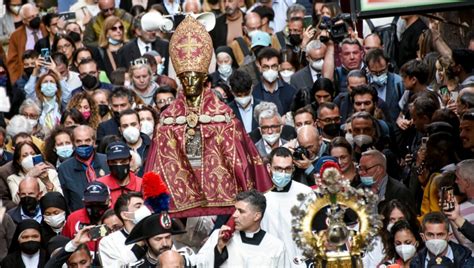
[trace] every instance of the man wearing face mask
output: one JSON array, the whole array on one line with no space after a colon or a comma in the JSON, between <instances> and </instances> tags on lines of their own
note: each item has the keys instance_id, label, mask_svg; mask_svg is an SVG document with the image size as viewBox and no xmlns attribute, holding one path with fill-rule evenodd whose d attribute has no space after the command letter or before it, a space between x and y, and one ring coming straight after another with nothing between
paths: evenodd
<instances>
[{"instance_id":1,"label":"man wearing face mask","mask_svg":"<svg viewBox=\"0 0 474 268\"><path fill-rule=\"evenodd\" d=\"M81 125L73 129L73 135L72 139L75 150L73 157L70 158L65 161L59 166L58 171L59 178L64 195L68 203L68 207L73 211L77 210L83 207L83 195L88 183L94 181L98 178L109 174L109 168L106 161L106 156L95 152L94 148L95 136L95 132L90 126Z\"/></svg>"},{"instance_id":2,"label":"man wearing face mask","mask_svg":"<svg viewBox=\"0 0 474 268\"><path fill-rule=\"evenodd\" d=\"M269 164L267 164L267 169L271 176L274 187L272 191L266 193L265 197L267 201L267 208L261 223L261 228L265 230L270 234L274 235L285 243L286 255L290 263L294 263L292 259L302 256L302 252L296 244L292 236L292 218L291 210L293 206L298 205L297 198L298 194L308 194L312 193L312 189L304 184L292 180L292 176L294 169L292 152L288 149L283 147L279 147L271 151L269 158ZM297 264L291 267L299 267ZM303 267L307 267L302 263Z\"/></svg>"},{"instance_id":3,"label":"man wearing face mask","mask_svg":"<svg viewBox=\"0 0 474 268\"><path fill-rule=\"evenodd\" d=\"M379 201L378 207L379 211L385 204L394 199L400 200L408 205L413 205L413 197L405 185L391 177L387 173L387 160L384 154L376 150L369 150L362 153L362 156L359 162L358 170L360 177L362 183L357 188L368 188L378 195Z\"/></svg>"},{"instance_id":4,"label":"man wearing face mask","mask_svg":"<svg viewBox=\"0 0 474 268\"><path fill-rule=\"evenodd\" d=\"M232 109L237 118L241 121L244 126L247 133L249 133L254 129L258 127L258 122L253 116L253 112L255 108L261 101L258 99L253 98L251 88L252 84L251 77L245 72L236 69L229 79L229 83L231 91L234 96L234 100L228 104Z\"/></svg>"},{"instance_id":5,"label":"man wearing face mask","mask_svg":"<svg viewBox=\"0 0 474 268\"><path fill-rule=\"evenodd\" d=\"M92 225L96 225L100 224L101 219L106 210L110 208L110 190L106 185L99 181L95 181L87 185L83 193L83 203L84 207L71 213L67 218L66 223L62 231L62 235L73 239L78 232L80 230L85 226ZM94 241L86 243L89 249L94 252L97 250L99 244Z\"/></svg>"},{"instance_id":6,"label":"man wearing face mask","mask_svg":"<svg viewBox=\"0 0 474 268\"><path fill-rule=\"evenodd\" d=\"M341 127L341 117L339 112L339 108L334 103L330 102L324 102L319 105L317 112L317 125L320 130L322 137L323 142L328 146L332 139L342 134Z\"/></svg>"},{"instance_id":7,"label":"man wearing face mask","mask_svg":"<svg viewBox=\"0 0 474 268\"><path fill-rule=\"evenodd\" d=\"M302 69L296 72L292 77L290 81L291 85L298 90L304 89L305 90L310 91L317 79L322 78L322 70L323 68L325 55L327 50L326 45L319 40L313 40L308 43L305 49L306 54L306 58L308 62L308 65Z\"/></svg>"},{"instance_id":8,"label":"man wearing face mask","mask_svg":"<svg viewBox=\"0 0 474 268\"><path fill-rule=\"evenodd\" d=\"M131 157L130 150L126 144L122 142L113 142L106 148L107 158L107 162L110 170L110 174L100 178L97 180L108 186L110 190L111 202L112 208L120 195L129 192L137 192L141 191L142 183L142 179L134 174L130 169L130 165Z\"/></svg>"},{"instance_id":9,"label":"man wearing face mask","mask_svg":"<svg viewBox=\"0 0 474 268\"><path fill-rule=\"evenodd\" d=\"M99 246L99 254L101 261L102 267L119 267L138 260L142 258L145 253L144 244L140 242L132 244L125 245L125 241L138 222L151 214L150 210L145 206L142 194L139 192L129 192L121 195L117 200L114 206L115 213L122 222L125 227L121 230L113 233L101 239Z\"/></svg>"},{"instance_id":10,"label":"man wearing face mask","mask_svg":"<svg viewBox=\"0 0 474 268\"><path fill-rule=\"evenodd\" d=\"M449 220L440 212L430 212L423 217L422 226L423 233L421 235L425 243L426 248L420 251L411 261L411 267L474 267L474 259L471 255L471 251L462 245L450 241Z\"/></svg>"},{"instance_id":11,"label":"man wearing face mask","mask_svg":"<svg viewBox=\"0 0 474 268\"><path fill-rule=\"evenodd\" d=\"M369 50L365 57L365 61L368 67L369 73L369 82L377 91L378 97L384 101L388 107L390 114L390 120L395 122L400 112L400 108L398 104L404 92L403 82L401 77L397 74L388 71L390 59L385 55L383 50L379 48Z\"/></svg>"},{"instance_id":12,"label":"man wearing face mask","mask_svg":"<svg viewBox=\"0 0 474 268\"><path fill-rule=\"evenodd\" d=\"M289 111L291 103L295 94L296 89L282 80L278 78L279 65L281 62L280 54L276 49L270 48L263 48L259 53L257 57L257 65L262 76L261 82L254 86L252 94L254 98L260 99L263 101L272 102L276 104L279 114L285 114Z\"/></svg>"},{"instance_id":13,"label":"man wearing face mask","mask_svg":"<svg viewBox=\"0 0 474 268\"><path fill-rule=\"evenodd\" d=\"M120 113L119 118L119 129L128 147L136 152L143 160L147 159L149 147L150 149L151 140L148 136L140 131L140 122L138 113L134 110L126 110ZM138 177L143 175L143 167L137 173Z\"/></svg>"},{"instance_id":14,"label":"man wearing face mask","mask_svg":"<svg viewBox=\"0 0 474 268\"><path fill-rule=\"evenodd\" d=\"M18 193L17 193L20 198L20 202L18 206L11 209L7 212L15 223L17 224L26 219L33 219L39 223L43 220L43 216L39 204L39 200L42 194L37 178L27 177L20 182L19 187Z\"/></svg>"},{"instance_id":15,"label":"man wearing face mask","mask_svg":"<svg viewBox=\"0 0 474 268\"><path fill-rule=\"evenodd\" d=\"M35 50L26 50L23 55L22 57L23 63L23 72L20 78L15 82L14 86L14 90L22 90L20 91L23 96L23 91L25 86L33 72L35 65L37 59L39 55Z\"/></svg>"},{"instance_id":16,"label":"man wearing face mask","mask_svg":"<svg viewBox=\"0 0 474 268\"><path fill-rule=\"evenodd\" d=\"M250 44L251 53L255 56L252 60L245 64L245 63L239 67L239 70L243 71L250 75L252 79L252 84L255 85L259 83L261 79L261 75L260 73L255 59L259 54L262 49L271 45L271 36L267 33L259 30L255 30L252 34L251 39L251 46Z\"/></svg>"},{"instance_id":17,"label":"man wearing face mask","mask_svg":"<svg viewBox=\"0 0 474 268\"><path fill-rule=\"evenodd\" d=\"M111 91L113 90L113 86L110 84L101 82L99 79L99 75L100 73L96 61L93 59L85 59L80 62L78 66L79 75L80 81L81 79L82 86L75 89L71 92L70 96L73 96L78 93L85 91L92 95L95 89L101 89ZM64 97L63 100L64 102Z\"/></svg>"},{"instance_id":18,"label":"man wearing face mask","mask_svg":"<svg viewBox=\"0 0 474 268\"><path fill-rule=\"evenodd\" d=\"M22 19L23 25L18 28L11 34L8 45L7 64L11 81L16 81L21 75L23 71L23 66L22 55L24 54L25 50L34 49L35 43L47 34L45 27L41 24L41 20L39 16L39 12L37 8L34 4L27 3L22 6L19 13Z\"/></svg>"},{"instance_id":19,"label":"man wearing face mask","mask_svg":"<svg viewBox=\"0 0 474 268\"><path fill-rule=\"evenodd\" d=\"M251 41L252 36L255 32L261 30L262 23L260 15L254 12L249 12L244 16L243 31L244 35L242 37L238 37L233 41L229 45L235 57L236 62L238 66L242 66L249 63L250 61L255 60L255 55L253 55L250 49L252 44Z\"/></svg>"},{"instance_id":20,"label":"man wearing face mask","mask_svg":"<svg viewBox=\"0 0 474 268\"><path fill-rule=\"evenodd\" d=\"M255 143L258 152L262 158L266 158L270 154L272 150L285 144L288 142L280 137L282 129L282 120L280 115L278 112L275 104L268 102L262 102L255 107L254 113L254 117L258 119L260 132L262 137L259 141Z\"/></svg>"}]
</instances>

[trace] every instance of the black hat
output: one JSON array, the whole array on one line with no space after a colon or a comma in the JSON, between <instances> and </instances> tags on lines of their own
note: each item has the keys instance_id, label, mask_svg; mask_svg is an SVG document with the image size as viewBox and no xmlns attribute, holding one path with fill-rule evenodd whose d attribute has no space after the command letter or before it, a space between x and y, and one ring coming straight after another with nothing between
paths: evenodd
<instances>
[{"instance_id":1,"label":"black hat","mask_svg":"<svg viewBox=\"0 0 474 268\"><path fill-rule=\"evenodd\" d=\"M45 210L50 207L53 207L58 208L66 212L66 216L69 215L69 211L66 200L62 194L58 192L47 192L40 200L40 206L42 214L44 215Z\"/></svg>"},{"instance_id":2,"label":"black hat","mask_svg":"<svg viewBox=\"0 0 474 268\"><path fill-rule=\"evenodd\" d=\"M126 245L132 244L161 234L169 233L173 235L185 233L186 231L181 228L177 222L170 217L168 213L164 212L165 213L153 214L143 219L137 223L130 233L125 242Z\"/></svg>"},{"instance_id":3,"label":"black hat","mask_svg":"<svg viewBox=\"0 0 474 268\"><path fill-rule=\"evenodd\" d=\"M107 201L110 195L110 193L109 189L106 185L101 182L97 181L92 181L86 188L84 192L83 202L103 202Z\"/></svg>"},{"instance_id":4,"label":"black hat","mask_svg":"<svg viewBox=\"0 0 474 268\"><path fill-rule=\"evenodd\" d=\"M107 160L126 159L130 158L130 156L131 156L129 147L125 143L121 141L116 141L118 142L113 142L108 145L106 151L107 156Z\"/></svg>"}]
</instances>

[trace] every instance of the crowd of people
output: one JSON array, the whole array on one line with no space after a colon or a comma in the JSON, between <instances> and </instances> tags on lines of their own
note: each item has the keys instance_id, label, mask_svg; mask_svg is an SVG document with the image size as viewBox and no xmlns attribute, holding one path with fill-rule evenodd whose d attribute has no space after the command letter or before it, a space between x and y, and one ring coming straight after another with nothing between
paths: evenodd
<instances>
[{"instance_id":1,"label":"crowd of people","mask_svg":"<svg viewBox=\"0 0 474 268\"><path fill-rule=\"evenodd\" d=\"M133 1L127 0L32 1L5 0L5 14L0 19L0 86L8 98L0 103L0 138L0 267L309 267L312 262L292 238L292 208L300 202L296 197L303 193L317 199L321 164L328 161L336 163L344 179L354 188L369 189L379 198L377 213L383 216L383 226L370 249L362 254L363 267L459 267L474 267L474 139L474 33L466 33L465 43L456 48L448 46L440 32L438 23L418 15L401 16L394 31L357 31L355 23L333 1L283 0L278 1L196 0ZM209 12L215 16L216 26L209 32L214 50L206 81L214 95L231 110L248 137L239 139L256 150L273 185L270 191L261 193L255 190L236 192L234 214L179 218L155 212L144 199L143 183L151 155L164 146L156 137L159 125L168 124L161 115L182 93L180 80L170 58L170 39L174 33L166 30L149 31L148 20L142 19L146 12L171 18L177 26L185 14ZM312 222L316 232L327 230L326 212L322 211ZM357 228L359 219L348 209L343 217L346 225ZM329 24L344 26L344 37L337 36ZM167 144L167 150L177 145Z\"/></svg>"}]
</instances>

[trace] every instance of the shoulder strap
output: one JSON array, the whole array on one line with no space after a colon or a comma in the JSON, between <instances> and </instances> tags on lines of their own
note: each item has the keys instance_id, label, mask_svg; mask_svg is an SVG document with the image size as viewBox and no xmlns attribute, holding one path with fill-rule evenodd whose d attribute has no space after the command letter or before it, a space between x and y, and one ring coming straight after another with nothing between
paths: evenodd
<instances>
[{"instance_id":1,"label":"shoulder strap","mask_svg":"<svg viewBox=\"0 0 474 268\"><path fill-rule=\"evenodd\" d=\"M250 51L243 38L242 37L238 37L234 39L238 42L238 43L243 53L244 57L248 55L250 55Z\"/></svg>"},{"instance_id":2,"label":"shoulder strap","mask_svg":"<svg viewBox=\"0 0 474 268\"><path fill-rule=\"evenodd\" d=\"M280 44L281 48L279 49L286 49L286 42L283 32L277 32L276 35Z\"/></svg>"},{"instance_id":3,"label":"shoulder strap","mask_svg":"<svg viewBox=\"0 0 474 268\"><path fill-rule=\"evenodd\" d=\"M372 33L373 32L374 32L375 27L372 21L370 20L372 19L366 19L366 21Z\"/></svg>"}]
</instances>

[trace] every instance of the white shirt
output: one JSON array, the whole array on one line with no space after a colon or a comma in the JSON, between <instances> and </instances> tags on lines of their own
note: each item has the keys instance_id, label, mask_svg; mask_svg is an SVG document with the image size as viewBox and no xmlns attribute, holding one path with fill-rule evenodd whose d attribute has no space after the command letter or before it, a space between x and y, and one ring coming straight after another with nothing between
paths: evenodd
<instances>
[{"instance_id":1,"label":"white shirt","mask_svg":"<svg viewBox=\"0 0 474 268\"><path fill-rule=\"evenodd\" d=\"M239 110L240 115L242 120L242 122L247 133L250 133L252 130L253 110L253 106L254 100L252 96L251 99L251 100L247 107L245 109L243 108L237 103L236 104Z\"/></svg>"},{"instance_id":2,"label":"white shirt","mask_svg":"<svg viewBox=\"0 0 474 268\"><path fill-rule=\"evenodd\" d=\"M318 76L320 77L322 76L321 72L318 72L313 69L314 68L309 67L312 77L313 83L317 81L318 80Z\"/></svg>"},{"instance_id":3,"label":"white shirt","mask_svg":"<svg viewBox=\"0 0 474 268\"><path fill-rule=\"evenodd\" d=\"M273 0L272 7L274 11L275 16L273 22L270 23L270 27L272 27L275 33L281 31L285 29L287 22L286 23L287 17L286 15L288 7L292 6L297 1L295 0Z\"/></svg>"},{"instance_id":4,"label":"white shirt","mask_svg":"<svg viewBox=\"0 0 474 268\"><path fill-rule=\"evenodd\" d=\"M265 149L267 153L267 155L269 155L273 149L272 148L268 143L264 140ZM278 141L278 147L281 147L283 145L281 139L281 137Z\"/></svg>"},{"instance_id":5,"label":"white shirt","mask_svg":"<svg viewBox=\"0 0 474 268\"><path fill-rule=\"evenodd\" d=\"M125 245L126 238L123 231L116 231L102 238L99 243L99 254L101 262L103 267L120 267L127 264L138 261L135 255L131 249L136 244Z\"/></svg>"},{"instance_id":6,"label":"white shirt","mask_svg":"<svg viewBox=\"0 0 474 268\"><path fill-rule=\"evenodd\" d=\"M309 194L316 198L311 188L301 183L292 180L289 192L276 192L272 191L265 193L265 195L267 202L267 207L261 223L261 228L283 241L285 245L287 260L291 263L291 267L306 267L306 264L296 265L293 261L295 257L302 257L302 251L296 244L292 236L292 221L293 217L290 210L296 205L300 205L302 203L297 200L297 195L302 194Z\"/></svg>"},{"instance_id":7,"label":"white shirt","mask_svg":"<svg viewBox=\"0 0 474 268\"><path fill-rule=\"evenodd\" d=\"M143 42L140 38L137 38L137 42L140 52L141 56L142 56L147 52L151 51L152 50L153 50L152 44L151 43L147 43ZM147 45L148 47L148 51L146 49Z\"/></svg>"},{"instance_id":8,"label":"white shirt","mask_svg":"<svg viewBox=\"0 0 474 268\"><path fill-rule=\"evenodd\" d=\"M222 268L231 267L242 267L251 268L255 267L264 268L272 268L277 267L282 268L291 267L285 254L285 247L282 241L267 232L258 246L242 242L242 239L239 231L235 231L232 237L227 244L228 259L221 265ZM198 267L207 268L214 267L214 249L217 244L218 240L219 229L216 229L211 235L204 245L200 250L197 255L193 256L192 263Z\"/></svg>"}]
</instances>

